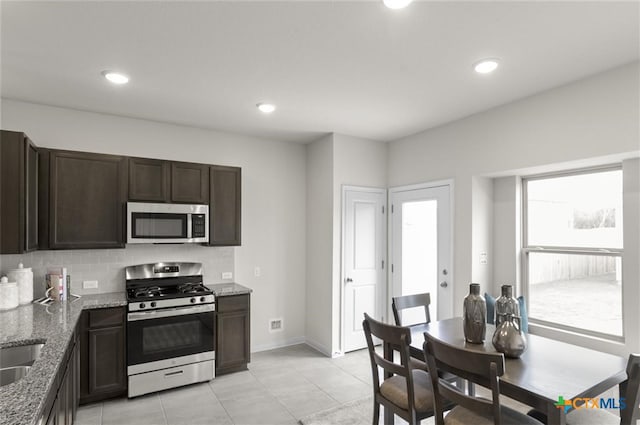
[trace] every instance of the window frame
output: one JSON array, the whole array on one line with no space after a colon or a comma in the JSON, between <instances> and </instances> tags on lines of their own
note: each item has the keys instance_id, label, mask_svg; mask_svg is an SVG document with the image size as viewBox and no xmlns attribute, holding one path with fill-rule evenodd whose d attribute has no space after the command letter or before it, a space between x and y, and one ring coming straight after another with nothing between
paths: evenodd
<instances>
[{"instance_id":1,"label":"window frame","mask_svg":"<svg viewBox=\"0 0 640 425\"><path fill-rule=\"evenodd\" d=\"M586 174L594 174L599 172L618 171L623 171L622 164L611 164L602 166L577 169L523 176L521 180L522 195L521 210L521 218L522 222L521 231L522 251L521 274L523 291L526 301L527 311L531 311L530 304L529 277L530 253L537 253L602 256L616 257L620 259L621 268L623 259L624 243L622 248L586 248L565 246L528 245L528 183L532 181ZM624 302L621 302L622 335L615 335L567 325L529 316L530 323L554 329L616 342L625 342L625 325ZM624 284L621 280L621 301L624 301Z\"/></svg>"}]
</instances>

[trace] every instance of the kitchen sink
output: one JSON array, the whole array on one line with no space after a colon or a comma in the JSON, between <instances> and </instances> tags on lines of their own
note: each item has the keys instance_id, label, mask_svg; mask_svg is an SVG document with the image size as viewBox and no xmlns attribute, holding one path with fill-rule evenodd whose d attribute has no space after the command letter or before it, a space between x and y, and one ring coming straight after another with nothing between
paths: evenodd
<instances>
[{"instance_id":1,"label":"kitchen sink","mask_svg":"<svg viewBox=\"0 0 640 425\"><path fill-rule=\"evenodd\" d=\"M11 384L26 376L29 372L33 364L39 357L44 344L34 344L19 346L0 348L0 386Z\"/></svg>"},{"instance_id":2,"label":"kitchen sink","mask_svg":"<svg viewBox=\"0 0 640 425\"><path fill-rule=\"evenodd\" d=\"M5 386L17 381L22 378L26 376L31 368L31 366L16 366L14 367L0 368L0 386Z\"/></svg>"},{"instance_id":3,"label":"kitchen sink","mask_svg":"<svg viewBox=\"0 0 640 425\"><path fill-rule=\"evenodd\" d=\"M0 348L0 369L4 369L19 366L31 366L39 357L44 344L32 344L12 347Z\"/></svg>"}]
</instances>

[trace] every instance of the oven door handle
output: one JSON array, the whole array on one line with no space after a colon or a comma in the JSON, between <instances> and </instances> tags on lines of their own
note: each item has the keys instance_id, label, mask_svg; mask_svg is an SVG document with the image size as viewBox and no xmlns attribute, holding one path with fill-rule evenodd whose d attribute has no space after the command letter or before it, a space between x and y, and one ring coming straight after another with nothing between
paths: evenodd
<instances>
[{"instance_id":1,"label":"oven door handle","mask_svg":"<svg viewBox=\"0 0 640 425\"><path fill-rule=\"evenodd\" d=\"M142 312L127 313L127 321L133 321L146 320L167 317L195 314L215 311L215 304L209 304L205 305L182 307L146 311Z\"/></svg>"}]
</instances>

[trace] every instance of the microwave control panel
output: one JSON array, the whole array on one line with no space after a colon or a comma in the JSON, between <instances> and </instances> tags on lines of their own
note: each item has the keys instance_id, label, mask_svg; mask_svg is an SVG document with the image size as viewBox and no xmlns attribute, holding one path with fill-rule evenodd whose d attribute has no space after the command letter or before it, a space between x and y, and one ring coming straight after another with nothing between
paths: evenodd
<instances>
[{"instance_id":1,"label":"microwave control panel","mask_svg":"<svg viewBox=\"0 0 640 425\"><path fill-rule=\"evenodd\" d=\"M205 214L192 214L192 238L203 238L206 236L205 225L206 227L205 218Z\"/></svg>"}]
</instances>

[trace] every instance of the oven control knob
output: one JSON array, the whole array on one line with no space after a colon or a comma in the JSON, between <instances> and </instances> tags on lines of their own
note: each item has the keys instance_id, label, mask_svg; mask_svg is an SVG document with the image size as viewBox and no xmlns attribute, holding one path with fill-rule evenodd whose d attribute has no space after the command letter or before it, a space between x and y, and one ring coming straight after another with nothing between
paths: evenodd
<instances>
[{"instance_id":1,"label":"oven control knob","mask_svg":"<svg viewBox=\"0 0 640 425\"><path fill-rule=\"evenodd\" d=\"M205 297L201 297L200 300L201 302L205 302Z\"/></svg>"},{"instance_id":2,"label":"oven control knob","mask_svg":"<svg viewBox=\"0 0 640 425\"><path fill-rule=\"evenodd\" d=\"M139 306L139 308L144 309L146 307L145 303L140 303Z\"/></svg>"},{"instance_id":3,"label":"oven control knob","mask_svg":"<svg viewBox=\"0 0 640 425\"><path fill-rule=\"evenodd\" d=\"M195 298L191 298L190 301L191 303L195 303L196 301L196 299Z\"/></svg>"},{"instance_id":4,"label":"oven control knob","mask_svg":"<svg viewBox=\"0 0 640 425\"><path fill-rule=\"evenodd\" d=\"M152 307L156 307L156 302L151 302L150 305Z\"/></svg>"}]
</instances>

